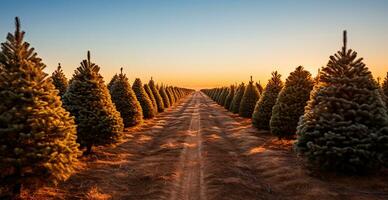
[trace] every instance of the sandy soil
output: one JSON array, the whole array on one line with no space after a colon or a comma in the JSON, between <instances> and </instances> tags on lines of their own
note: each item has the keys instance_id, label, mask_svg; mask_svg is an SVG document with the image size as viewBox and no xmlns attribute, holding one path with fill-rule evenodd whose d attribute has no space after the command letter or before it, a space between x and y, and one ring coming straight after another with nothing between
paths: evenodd
<instances>
[{"instance_id":1,"label":"sandy soil","mask_svg":"<svg viewBox=\"0 0 388 200\"><path fill-rule=\"evenodd\" d=\"M179 200L196 200L229 199L233 200L280 199L342 199L388 199L388 170L383 170L377 174L365 176L347 176L311 171L305 166L305 162L296 156L292 149L292 141L280 141L266 132L260 132L252 127L249 119L243 119L226 111L200 92L196 92L181 101L175 106L140 126L126 130L127 134L125 140L116 146L96 148L95 155L81 159L78 172L67 181L55 187L45 187L32 194L24 192L24 199L97 199L154 200L158 199Z\"/></svg>"}]
</instances>

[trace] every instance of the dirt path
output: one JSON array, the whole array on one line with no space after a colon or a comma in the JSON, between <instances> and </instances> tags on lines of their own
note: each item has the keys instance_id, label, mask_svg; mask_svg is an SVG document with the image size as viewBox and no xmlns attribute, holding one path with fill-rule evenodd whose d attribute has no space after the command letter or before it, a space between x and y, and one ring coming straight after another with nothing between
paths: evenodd
<instances>
[{"instance_id":1,"label":"dirt path","mask_svg":"<svg viewBox=\"0 0 388 200\"><path fill-rule=\"evenodd\" d=\"M388 199L388 174L385 169L379 174L363 177L352 177L329 174L312 173L305 167L303 163L292 151L292 142L279 141L267 132L260 132L253 128L249 119L243 119L228 112L202 93L196 92L186 98L155 118L140 126L127 130L126 139L121 143L115 146L97 148L94 156L83 158L78 171L67 181L56 187L46 187L31 195L25 193L26 199L90 199L155 200L163 199L170 200L218 200L299 199Z\"/></svg>"},{"instance_id":2,"label":"dirt path","mask_svg":"<svg viewBox=\"0 0 388 200\"><path fill-rule=\"evenodd\" d=\"M195 98L194 104L194 108L191 119L189 128L186 139L184 143L184 147L181 153L180 159L177 171L177 187L175 191L173 191L170 199L173 200L183 199L192 200L205 200L206 198L204 193L205 187L203 183L203 172L202 147L202 137L200 129L199 100L197 92L193 98Z\"/></svg>"}]
</instances>

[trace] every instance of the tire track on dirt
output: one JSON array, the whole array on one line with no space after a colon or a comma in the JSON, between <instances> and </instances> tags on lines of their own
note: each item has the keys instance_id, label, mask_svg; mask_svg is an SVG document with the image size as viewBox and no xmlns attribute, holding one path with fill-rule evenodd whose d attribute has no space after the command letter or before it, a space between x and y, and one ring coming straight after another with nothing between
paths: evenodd
<instances>
[{"instance_id":1,"label":"tire track on dirt","mask_svg":"<svg viewBox=\"0 0 388 200\"><path fill-rule=\"evenodd\" d=\"M200 128L200 123L199 104L198 93L195 93L193 98L195 98L194 105L194 110L191 117L190 124L184 144L184 148L181 153L179 162L176 174L177 180L176 189L172 192L170 200L174 200L182 199L189 200L204 200L206 199L204 191L205 191L203 181L202 139Z\"/></svg>"},{"instance_id":2,"label":"tire track on dirt","mask_svg":"<svg viewBox=\"0 0 388 200\"><path fill-rule=\"evenodd\" d=\"M208 189L208 195L209 199L253 200L254 199L279 199L279 197L273 193L268 185L261 180L254 165L246 155L244 151L239 148L240 143L227 136L230 134L230 128L228 123L234 120L220 111L210 99L201 93L201 106L200 110L202 127L201 128L204 139L204 149L206 157L204 162L206 170L205 179Z\"/></svg>"},{"instance_id":3,"label":"tire track on dirt","mask_svg":"<svg viewBox=\"0 0 388 200\"><path fill-rule=\"evenodd\" d=\"M130 175L132 182L129 186L129 190L134 192L123 197L123 199L169 199L176 175L176 165L179 161L179 156L184 147L186 135L184 133L190 127L190 119L194 110L193 103L196 97L192 94L189 98L179 110L171 114L167 120L167 124L162 127L156 132L152 128L153 134L153 140L143 147L138 155L138 160L132 165L135 172Z\"/></svg>"}]
</instances>

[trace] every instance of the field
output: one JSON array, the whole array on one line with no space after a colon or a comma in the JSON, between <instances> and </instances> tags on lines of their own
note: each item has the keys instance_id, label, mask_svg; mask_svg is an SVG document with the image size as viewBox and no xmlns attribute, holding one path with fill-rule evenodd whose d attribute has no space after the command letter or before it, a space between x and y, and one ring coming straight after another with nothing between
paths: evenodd
<instances>
[{"instance_id":1,"label":"field","mask_svg":"<svg viewBox=\"0 0 388 200\"><path fill-rule=\"evenodd\" d=\"M297 3L289 0L269 1L164 1L99 1L85 0L81 2L60 1L50 2L10 1L0 4L5 7L0 14L0 35L6 35L0 42L0 200L334 200L388 200L388 81L386 44L388 44L388 1L369 2L346 0L339 2L302 0Z\"/></svg>"},{"instance_id":2,"label":"field","mask_svg":"<svg viewBox=\"0 0 388 200\"><path fill-rule=\"evenodd\" d=\"M125 130L125 139L117 145L106 147L99 147L95 149L95 154L81 159L77 167L77 172L65 182L60 184L56 187L45 187L32 194L25 191L22 196L26 199L116 199L227 199L235 200L262 199L327 199L382 200L388 198L388 170L383 170L376 174L365 176L351 176L313 170L306 166L304 161L296 155L293 149L292 141L280 140L264 131L259 131L251 126L251 119L245 119L229 112L215 103L208 97L200 92L194 92L152 120L147 120L143 125Z\"/></svg>"}]
</instances>

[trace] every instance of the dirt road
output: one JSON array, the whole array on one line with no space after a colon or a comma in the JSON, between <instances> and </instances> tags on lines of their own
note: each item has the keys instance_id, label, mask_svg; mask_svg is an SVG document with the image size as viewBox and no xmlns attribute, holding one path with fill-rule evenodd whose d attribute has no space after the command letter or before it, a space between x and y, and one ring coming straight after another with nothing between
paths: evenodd
<instances>
[{"instance_id":1,"label":"dirt road","mask_svg":"<svg viewBox=\"0 0 388 200\"><path fill-rule=\"evenodd\" d=\"M200 200L229 199L233 200L282 199L388 199L388 174L385 169L379 174L362 177L354 177L317 173L313 174L304 166L302 161L292 152L292 141L280 141L266 132L260 132L252 127L249 119L243 119L231 114L221 107L217 105L201 92L195 92L166 111L155 118L138 127L127 130L127 138L121 143L113 147L98 147L94 156L83 158L78 171L66 182L56 187L46 187L33 194L25 194L26 199L129 199L139 200L148 199L156 200L160 199L173 200Z\"/></svg>"}]
</instances>

